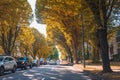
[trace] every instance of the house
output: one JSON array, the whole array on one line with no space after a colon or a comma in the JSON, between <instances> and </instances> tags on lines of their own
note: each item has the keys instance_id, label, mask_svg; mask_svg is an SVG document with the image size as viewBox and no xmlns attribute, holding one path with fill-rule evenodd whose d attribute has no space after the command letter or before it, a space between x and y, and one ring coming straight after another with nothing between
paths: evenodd
<instances>
[{"instance_id":1,"label":"house","mask_svg":"<svg viewBox=\"0 0 120 80\"><path fill-rule=\"evenodd\" d=\"M110 40L109 41L109 56L110 60L116 61L120 61L120 28L114 35L114 37Z\"/></svg>"}]
</instances>

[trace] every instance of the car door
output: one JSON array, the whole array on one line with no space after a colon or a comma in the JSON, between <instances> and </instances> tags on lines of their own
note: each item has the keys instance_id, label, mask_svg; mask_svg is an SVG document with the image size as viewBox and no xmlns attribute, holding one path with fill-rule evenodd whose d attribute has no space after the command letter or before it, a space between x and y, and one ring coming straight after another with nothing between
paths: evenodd
<instances>
[{"instance_id":1,"label":"car door","mask_svg":"<svg viewBox=\"0 0 120 80\"><path fill-rule=\"evenodd\" d=\"M9 69L13 69L14 65L14 59L11 57L9 57L9 61L10 65L9 63Z\"/></svg>"},{"instance_id":2,"label":"car door","mask_svg":"<svg viewBox=\"0 0 120 80\"><path fill-rule=\"evenodd\" d=\"M5 70L9 70L10 66L9 59L7 56L4 61L4 66Z\"/></svg>"}]
</instances>

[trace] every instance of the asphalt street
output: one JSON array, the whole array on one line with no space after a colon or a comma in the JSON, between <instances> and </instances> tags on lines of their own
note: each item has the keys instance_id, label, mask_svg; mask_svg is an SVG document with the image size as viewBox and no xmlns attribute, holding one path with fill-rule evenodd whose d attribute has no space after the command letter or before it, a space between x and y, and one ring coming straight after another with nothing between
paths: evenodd
<instances>
[{"instance_id":1,"label":"asphalt street","mask_svg":"<svg viewBox=\"0 0 120 80\"><path fill-rule=\"evenodd\" d=\"M91 77L86 76L83 72L71 66L67 66L55 65L44 65L37 67L32 67L34 68L30 69L29 68L26 70L17 69L16 73L7 72L2 76L0 76L0 80L93 80L89 78Z\"/></svg>"}]
</instances>

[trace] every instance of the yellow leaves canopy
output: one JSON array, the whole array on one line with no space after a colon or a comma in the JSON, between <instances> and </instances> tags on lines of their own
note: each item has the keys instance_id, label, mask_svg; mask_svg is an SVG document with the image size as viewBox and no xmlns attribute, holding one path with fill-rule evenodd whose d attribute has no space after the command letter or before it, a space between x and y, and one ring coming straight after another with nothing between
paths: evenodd
<instances>
[{"instance_id":1,"label":"yellow leaves canopy","mask_svg":"<svg viewBox=\"0 0 120 80\"><path fill-rule=\"evenodd\" d=\"M18 38L20 42L24 45L26 45L26 47L27 47L31 46L35 39L34 40L34 35L33 35L30 27L24 27L26 26L22 27L21 28L20 34Z\"/></svg>"}]
</instances>

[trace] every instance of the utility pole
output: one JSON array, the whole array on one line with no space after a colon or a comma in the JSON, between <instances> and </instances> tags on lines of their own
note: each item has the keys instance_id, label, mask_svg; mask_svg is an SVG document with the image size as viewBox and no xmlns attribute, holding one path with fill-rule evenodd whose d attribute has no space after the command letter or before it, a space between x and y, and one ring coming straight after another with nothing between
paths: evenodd
<instances>
[{"instance_id":1,"label":"utility pole","mask_svg":"<svg viewBox=\"0 0 120 80\"><path fill-rule=\"evenodd\" d=\"M85 54L84 41L84 22L83 13L83 11L81 15L82 25L82 49L83 61L83 67L85 68L86 67L85 62Z\"/></svg>"}]
</instances>

